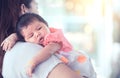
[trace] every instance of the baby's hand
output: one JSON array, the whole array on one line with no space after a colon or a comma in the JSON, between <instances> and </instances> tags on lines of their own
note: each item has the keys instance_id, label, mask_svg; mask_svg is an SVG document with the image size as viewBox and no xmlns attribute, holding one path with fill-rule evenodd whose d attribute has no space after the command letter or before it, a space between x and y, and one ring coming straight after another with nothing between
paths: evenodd
<instances>
[{"instance_id":1,"label":"baby's hand","mask_svg":"<svg viewBox=\"0 0 120 78\"><path fill-rule=\"evenodd\" d=\"M35 69L35 65L32 61L28 63L26 69L27 67L26 71L26 74L31 78L32 78L32 74L34 69Z\"/></svg>"},{"instance_id":2,"label":"baby's hand","mask_svg":"<svg viewBox=\"0 0 120 78\"><path fill-rule=\"evenodd\" d=\"M5 39L1 44L2 49L6 51L11 49L15 44L18 39L17 35L15 34L17 33L14 33L12 34Z\"/></svg>"}]
</instances>

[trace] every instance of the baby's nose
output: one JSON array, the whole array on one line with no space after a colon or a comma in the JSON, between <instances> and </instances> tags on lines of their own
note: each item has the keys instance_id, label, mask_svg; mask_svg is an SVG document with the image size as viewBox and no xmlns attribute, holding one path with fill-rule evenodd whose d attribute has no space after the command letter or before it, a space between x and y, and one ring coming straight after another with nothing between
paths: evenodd
<instances>
[{"instance_id":1,"label":"baby's nose","mask_svg":"<svg viewBox=\"0 0 120 78\"><path fill-rule=\"evenodd\" d=\"M35 36L38 37L40 36L40 33L36 32L35 31Z\"/></svg>"}]
</instances>

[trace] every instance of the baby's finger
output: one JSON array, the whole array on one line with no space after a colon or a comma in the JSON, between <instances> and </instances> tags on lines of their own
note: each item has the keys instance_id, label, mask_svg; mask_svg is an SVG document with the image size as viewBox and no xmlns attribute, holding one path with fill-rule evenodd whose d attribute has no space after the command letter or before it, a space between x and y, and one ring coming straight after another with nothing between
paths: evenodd
<instances>
[{"instance_id":1,"label":"baby's finger","mask_svg":"<svg viewBox=\"0 0 120 78\"><path fill-rule=\"evenodd\" d=\"M32 78L32 73L30 67L27 71L27 75L31 78Z\"/></svg>"},{"instance_id":2,"label":"baby's finger","mask_svg":"<svg viewBox=\"0 0 120 78\"><path fill-rule=\"evenodd\" d=\"M2 46L2 50L5 50L5 43L3 43Z\"/></svg>"},{"instance_id":3,"label":"baby's finger","mask_svg":"<svg viewBox=\"0 0 120 78\"><path fill-rule=\"evenodd\" d=\"M7 43L5 47L5 51L7 51L9 46L9 43Z\"/></svg>"},{"instance_id":4,"label":"baby's finger","mask_svg":"<svg viewBox=\"0 0 120 78\"><path fill-rule=\"evenodd\" d=\"M1 43L1 47L5 44L5 40Z\"/></svg>"},{"instance_id":5,"label":"baby's finger","mask_svg":"<svg viewBox=\"0 0 120 78\"><path fill-rule=\"evenodd\" d=\"M12 46L9 44L7 50L10 50Z\"/></svg>"},{"instance_id":6,"label":"baby's finger","mask_svg":"<svg viewBox=\"0 0 120 78\"><path fill-rule=\"evenodd\" d=\"M12 48L15 43L12 42L12 44L11 42L8 46L8 50L10 50Z\"/></svg>"},{"instance_id":7,"label":"baby's finger","mask_svg":"<svg viewBox=\"0 0 120 78\"><path fill-rule=\"evenodd\" d=\"M8 49L9 43L7 42L8 43L4 43L3 48L3 50L7 51Z\"/></svg>"}]
</instances>

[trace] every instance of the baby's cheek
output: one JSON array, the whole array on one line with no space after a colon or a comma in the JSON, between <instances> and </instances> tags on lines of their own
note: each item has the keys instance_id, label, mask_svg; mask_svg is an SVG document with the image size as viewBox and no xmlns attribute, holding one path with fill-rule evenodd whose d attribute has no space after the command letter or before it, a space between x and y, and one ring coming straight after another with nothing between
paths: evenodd
<instances>
[{"instance_id":1,"label":"baby's cheek","mask_svg":"<svg viewBox=\"0 0 120 78\"><path fill-rule=\"evenodd\" d=\"M38 43L38 40L34 38L33 38L29 40L33 43Z\"/></svg>"},{"instance_id":2,"label":"baby's cheek","mask_svg":"<svg viewBox=\"0 0 120 78\"><path fill-rule=\"evenodd\" d=\"M40 42L36 41L34 41L32 42L38 44Z\"/></svg>"},{"instance_id":3,"label":"baby's cheek","mask_svg":"<svg viewBox=\"0 0 120 78\"><path fill-rule=\"evenodd\" d=\"M38 41L33 39L30 39L26 42L34 43L38 43Z\"/></svg>"},{"instance_id":4,"label":"baby's cheek","mask_svg":"<svg viewBox=\"0 0 120 78\"><path fill-rule=\"evenodd\" d=\"M40 42L36 41L35 41L32 43L40 44Z\"/></svg>"}]
</instances>

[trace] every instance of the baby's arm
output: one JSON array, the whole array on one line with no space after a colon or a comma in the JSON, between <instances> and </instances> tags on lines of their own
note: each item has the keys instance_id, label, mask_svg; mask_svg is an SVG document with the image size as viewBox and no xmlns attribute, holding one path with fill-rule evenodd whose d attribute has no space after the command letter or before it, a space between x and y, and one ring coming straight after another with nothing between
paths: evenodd
<instances>
[{"instance_id":1,"label":"baby's arm","mask_svg":"<svg viewBox=\"0 0 120 78\"><path fill-rule=\"evenodd\" d=\"M50 43L44 47L41 51L36 54L29 63L28 66L27 71L27 73L31 78L32 74L32 73L35 67L39 64L48 59L51 55L60 50L61 46L59 43L52 42Z\"/></svg>"},{"instance_id":2,"label":"baby's arm","mask_svg":"<svg viewBox=\"0 0 120 78\"><path fill-rule=\"evenodd\" d=\"M1 43L2 49L6 51L11 49L15 44L18 39L17 34L15 33L13 33L9 36Z\"/></svg>"},{"instance_id":3,"label":"baby's arm","mask_svg":"<svg viewBox=\"0 0 120 78\"><path fill-rule=\"evenodd\" d=\"M50 43L43 48L40 52L37 53L39 54L35 54L37 55L33 57L33 61L35 65L36 65L48 59L51 55L60 50L61 46L61 45L57 43L52 42Z\"/></svg>"}]
</instances>

